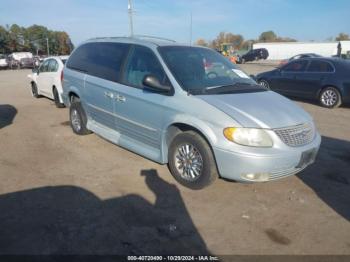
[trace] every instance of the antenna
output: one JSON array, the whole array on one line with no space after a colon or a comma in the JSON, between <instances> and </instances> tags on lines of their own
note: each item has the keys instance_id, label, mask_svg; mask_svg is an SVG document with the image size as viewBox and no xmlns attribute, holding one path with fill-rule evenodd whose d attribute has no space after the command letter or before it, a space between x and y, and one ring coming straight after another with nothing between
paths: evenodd
<instances>
[{"instance_id":1,"label":"antenna","mask_svg":"<svg viewBox=\"0 0 350 262\"><path fill-rule=\"evenodd\" d=\"M133 16L132 0L128 0L128 10L129 20L130 36L132 37L134 35L133 30L133 19L132 14Z\"/></svg>"}]
</instances>

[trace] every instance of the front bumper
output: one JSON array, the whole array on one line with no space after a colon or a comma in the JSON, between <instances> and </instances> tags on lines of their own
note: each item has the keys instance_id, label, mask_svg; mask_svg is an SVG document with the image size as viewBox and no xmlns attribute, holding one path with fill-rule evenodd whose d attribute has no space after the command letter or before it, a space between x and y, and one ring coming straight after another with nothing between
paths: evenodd
<instances>
[{"instance_id":1,"label":"front bumper","mask_svg":"<svg viewBox=\"0 0 350 262\"><path fill-rule=\"evenodd\" d=\"M232 180L244 182L261 182L273 180L296 174L304 169L308 165L312 163L312 159L306 165L300 166L300 163L303 152L313 151L316 155L321 143L321 138L319 134L317 134L312 142L302 147L289 147L288 149L274 150L268 148L264 150L260 150L256 153L240 151L230 151L218 148L213 148L219 172L221 177ZM247 174L256 174L260 176L264 179L257 180L245 178Z\"/></svg>"}]
</instances>

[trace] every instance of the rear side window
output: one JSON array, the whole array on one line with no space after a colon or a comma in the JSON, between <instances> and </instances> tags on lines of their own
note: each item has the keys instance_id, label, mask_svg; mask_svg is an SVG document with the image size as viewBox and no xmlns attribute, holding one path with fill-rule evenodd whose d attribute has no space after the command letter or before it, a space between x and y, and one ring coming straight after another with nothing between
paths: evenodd
<instances>
[{"instance_id":1,"label":"rear side window","mask_svg":"<svg viewBox=\"0 0 350 262\"><path fill-rule=\"evenodd\" d=\"M127 54L128 54L129 46L128 44L116 43L102 43L91 43L85 44L78 48L72 55L69 59L67 63L68 68L84 72L91 75L111 81L118 82L120 77L120 73L123 62Z\"/></svg>"},{"instance_id":2,"label":"rear side window","mask_svg":"<svg viewBox=\"0 0 350 262\"><path fill-rule=\"evenodd\" d=\"M311 63L307 71L312 72L333 72L334 70L333 66L329 63L325 61L311 61Z\"/></svg>"},{"instance_id":3,"label":"rear side window","mask_svg":"<svg viewBox=\"0 0 350 262\"><path fill-rule=\"evenodd\" d=\"M48 72L56 72L58 69L58 63L55 61L57 60L51 59L49 63L48 70Z\"/></svg>"},{"instance_id":4,"label":"rear side window","mask_svg":"<svg viewBox=\"0 0 350 262\"><path fill-rule=\"evenodd\" d=\"M301 72L305 71L306 67L308 63L308 61L306 60L299 60L301 61L297 61L291 62L284 67L283 70L283 71L290 72Z\"/></svg>"}]
</instances>

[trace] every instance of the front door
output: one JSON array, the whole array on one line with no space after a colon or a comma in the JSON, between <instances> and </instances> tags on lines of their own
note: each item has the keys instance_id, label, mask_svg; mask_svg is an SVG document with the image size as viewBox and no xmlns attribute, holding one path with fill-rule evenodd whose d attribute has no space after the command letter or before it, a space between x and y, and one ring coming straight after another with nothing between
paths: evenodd
<instances>
[{"instance_id":1,"label":"front door","mask_svg":"<svg viewBox=\"0 0 350 262\"><path fill-rule=\"evenodd\" d=\"M166 112L167 105L170 97L165 95L145 90L142 83L145 76L150 75L157 77L160 83L166 85L170 85L169 81L158 59L152 50L146 47L135 45L132 50L126 63L122 80L124 84L117 86L115 102L115 113L117 117L117 128L121 134L139 141L155 149L160 149L161 143L161 135L162 121L163 117Z\"/></svg>"},{"instance_id":2,"label":"front door","mask_svg":"<svg viewBox=\"0 0 350 262\"><path fill-rule=\"evenodd\" d=\"M300 79L302 79L302 78L305 73L306 68L308 64L308 60L298 60L291 62L286 65L282 68L281 69L280 77L275 89L278 92L286 95L297 96L299 92L299 87L301 83Z\"/></svg>"}]
</instances>

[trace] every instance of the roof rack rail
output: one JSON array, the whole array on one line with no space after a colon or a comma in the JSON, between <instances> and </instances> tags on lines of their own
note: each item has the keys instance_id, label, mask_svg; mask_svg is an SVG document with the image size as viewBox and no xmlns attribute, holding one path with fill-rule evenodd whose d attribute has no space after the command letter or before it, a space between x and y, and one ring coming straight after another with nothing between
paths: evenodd
<instances>
[{"instance_id":1,"label":"roof rack rail","mask_svg":"<svg viewBox=\"0 0 350 262\"><path fill-rule=\"evenodd\" d=\"M133 37L137 38L152 39L167 41L172 42L176 42L176 41L171 39L160 37L145 35L134 35Z\"/></svg>"}]
</instances>

